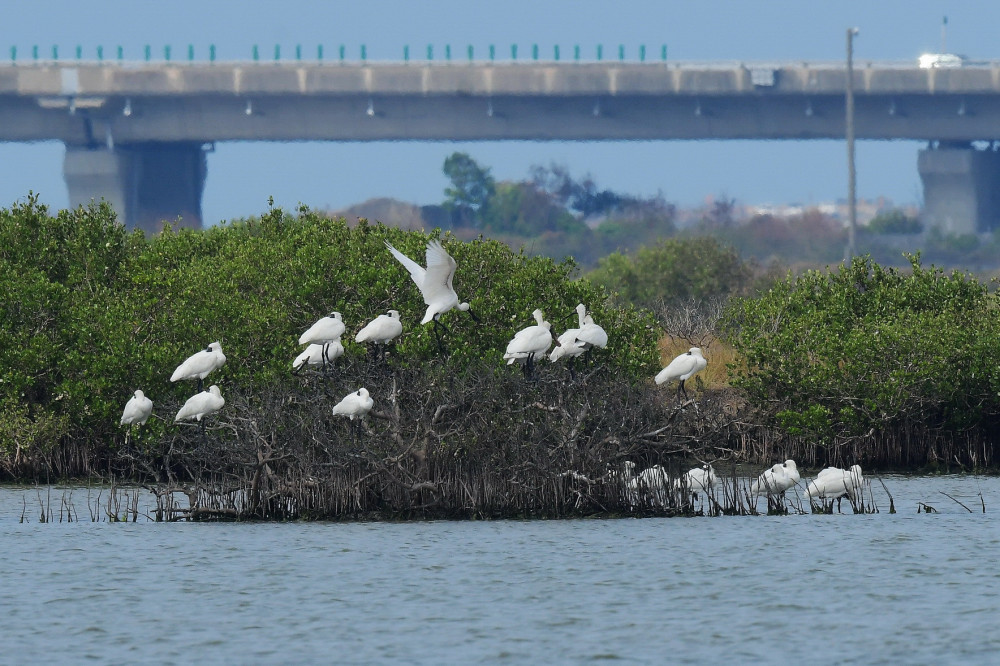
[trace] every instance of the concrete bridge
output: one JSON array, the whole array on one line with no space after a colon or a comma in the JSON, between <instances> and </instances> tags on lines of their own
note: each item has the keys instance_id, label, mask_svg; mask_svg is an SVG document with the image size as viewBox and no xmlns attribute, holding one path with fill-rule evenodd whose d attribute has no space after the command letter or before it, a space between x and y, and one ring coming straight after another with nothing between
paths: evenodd
<instances>
[{"instance_id":1,"label":"concrete bridge","mask_svg":"<svg viewBox=\"0 0 1000 666\"><path fill-rule=\"evenodd\" d=\"M293 63L260 64L82 63L0 65L0 141L62 140L67 146L64 171L72 206L100 196L109 200L129 225L151 229L180 215L192 226L200 225L206 166L205 149L218 141L553 140L610 141L668 139L835 139L845 137L846 69L842 63L482 63ZM854 66L855 132L857 139L915 139L929 142L917 158L924 189L926 221L951 233L987 232L1000 227L1000 154L993 143L1000 140L1000 62L923 70L914 63L861 63Z\"/></svg>"}]
</instances>

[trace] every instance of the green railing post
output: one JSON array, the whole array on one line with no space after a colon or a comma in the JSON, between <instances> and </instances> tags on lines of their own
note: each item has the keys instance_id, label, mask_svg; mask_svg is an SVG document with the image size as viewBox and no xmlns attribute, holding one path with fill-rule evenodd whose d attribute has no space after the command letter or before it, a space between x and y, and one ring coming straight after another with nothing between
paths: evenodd
<instances>
[{"instance_id":1,"label":"green railing post","mask_svg":"<svg viewBox=\"0 0 1000 666\"><path fill-rule=\"evenodd\" d=\"M511 47L511 59L516 61L517 59L517 44L512 44Z\"/></svg>"},{"instance_id":2,"label":"green railing post","mask_svg":"<svg viewBox=\"0 0 1000 666\"><path fill-rule=\"evenodd\" d=\"M281 55L280 49L280 45L276 44L274 48L274 61L276 62L280 61Z\"/></svg>"},{"instance_id":3,"label":"green railing post","mask_svg":"<svg viewBox=\"0 0 1000 666\"><path fill-rule=\"evenodd\" d=\"M99 62L103 62L103 46L98 44L97 49L97 58Z\"/></svg>"},{"instance_id":4,"label":"green railing post","mask_svg":"<svg viewBox=\"0 0 1000 666\"><path fill-rule=\"evenodd\" d=\"M646 56L646 48L644 44L639 46L639 56L640 62L645 62Z\"/></svg>"},{"instance_id":5,"label":"green railing post","mask_svg":"<svg viewBox=\"0 0 1000 666\"><path fill-rule=\"evenodd\" d=\"M490 61L494 61L495 59L495 45L491 44L489 46L489 57Z\"/></svg>"},{"instance_id":6,"label":"green railing post","mask_svg":"<svg viewBox=\"0 0 1000 666\"><path fill-rule=\"evenodd\" d=\"M468 59L471 63L474 59L474 49L472 45L471 44L467 46L467 53Z\"/></svg>"},{"instance_id":7,"label":"green railing post","mask_svg":"<svg viewBox=\"0 0 1000 666\"><path fill-rule=\"evenodd\" d=\"M433 60L433 47L430 43L429 45L428 43L426 51L427 55L426 58L429 62Z\"/></svg>"},{"instance_id":8,"label":"green railing post","mask_svg":"<svg viewBox=\"0 0 1000 666\"><path fill-rule=\"evenodd\" d=\"M559 62L560 58L560 49L559 45L554 45L554 60Z\"/></svg>"},{"instance_id":9,"label":"green railing post","mask_svg":"<svg viewBox=\"0 0 1000 666\"><path fill-rule=\"evenodd\" d=\"M667 46L665 43L661 48L661 59L665 62L667 59Z\"/></svg>"},{"instance_id":10,"label":"green railing post","mask_svg":"<svg viewBox=\"0 0 1000 666\"><path fill-rule=\"evenodd\" d=\"M79 61L80 60L82 59L82 46L80 45L76 45L75 53L76 57L75 59Z\"/></svg>"},{"instance_id":11,"label":"green railing post","mask_svg":"<svg viewBox=\"0 0 1000 666\"><path fill-rule=\"evenodd\" d=\"M404 45L403 52L403 60L408 63L410 58L409 47L409 45Z\"/></svg>"},{"instance_id":12,"label":"green railing post","mask_svg":"<svg viewBox=\"0 0 1000 666\"><path fill-rule=\"evenodd\" d=\"M171 60L171 46L169 45L165 45L164 48L164 58L167 62Z\"/></svg>"},{"instance_id":13,"label":"green railing post","mask_svg":"<svg viewBox=\"0 0 1000 666\"><path fill-rule=\"evenodd\" d=\"M342 64L345 59L346 47L342 43L339 47L339 60Z\"/></svg>"},{"instance_id":14,"label":"green railing post","mask_svg":"<svg viewBox=\"0 0 1000 666\"><path fill-rule=\"evenodd\" d=\"M259 49L257 44L253 44L255 45L252 45L252 60L256 63L259 59Z\"/></svg>"},{"instance_id":15,"label":"green railing post","mask_svg":"<svg viewBox=\"0 0 1000 666\"><path fill-rule=\"evenodd\" d=\"M297 44L295 50L296 56L296 60L301 62L302 56L301 44Z\"/></svg>"},{"instance_id":16,"label":"green railing post","mask_svg":"<svg viewBox=\"0 0 1000 666\"><path fill-rule=\"evenodd\" d=\"M216 44L210 44L209 49L209 62L214 63L216 59Z\"/></svg>"},{"instance_id":17,"label":"green railing post","mask_svg":"<svg viewBox=\"0 0 1000 666\"><path fill-rule=\"evenodd\" d=\"M361 44L360 51L360 55L363 62L367 60L367 55L366 46L365 44Z\"/></svg>"},{"instance_id":18,"label":"green railing post","mask_svg":"<svg viewBox=\"0 0 1000 666\"><path fill-rule=\"evenodd\" d=\"M445 55L446 61L450 61L451 59L451 51L450 44L446 44L445 47Z\"/></svg>"},{"instance_id":19,"label":"green railing post","mask_svg":"<svg viewBox=\"0 0 1000 666\"><path fill-rule=\"evenodd\" d=\"M32 54L33 60L37 61L39 58L39 49L37 45L33 45L32 50Z\"/></svg>"},{"instance_id":20,"label":"green railing post","mask_svg":"<svg viewBox=\"0 0 1000 666\"><path fill-rule=\"evenodd\" d=\"M58 47L57 45L53 45L52 50L52 59L54 60L58 60Z\"/></svg>"},{"instance_id":21,"label":"green railing post","mask_svg":"<svg viewBox=\"0 0 1000 666\"><path fill-rule=\"evenodd\" d=\"M603 46L599 43L596 50L597 58L598 61L601 61L603 57Z\"/></svg>"},{"instance_id":22,"label":"green railing post","mask_svg":"<svg viewBox=\"0 0 1000 666\"><path fill-rule=\"evenodd\" d=\"M144 47L144 57L147 62L151 60L151 46L147 43Z\"/></svg>"},{"instance_id":23,"label":"green railing post","mask_svg":"<svg viewBox=\"0 0 1000 666\"><path fill-rule=\"evenodd\" d=\"M119 45L118 44L116 53L117 55L117 60L122 62L124 54L123 51L123 46Z\"/></svg>"},{"instance_id":24,"label":"green railing post","mask_svg":"<svg viewBox=\"0 0 1000 666\"><path fill-rule=\"evenodd\" d=\"M574 60L579 62L580 58L580 46L578 45L574 45Z\"/></svg>"},{"instance_id":25,"label":"green railing post","mask_svg":"<svg viewBox=\"0 0 1000 666\"><path fill-rule=\"evenodd\" d=\"M619 59L619 61L624 61L625 57L625 49L624 45L619 45L618 53Z\"/></svg>"},{"instance_id":26,"label":"green railing post","mask_svg":"<svg viewBox=\"0 0 1000 666\"><path fill-rule=\"evenodd\" d=\"M532 47L532 59L537 62L539 53L538 46L537 44L533 44Z\"/></svg>"},{"instance_id":27,"label":"green railing post","mask_svg":"<svg viewBox=\"0 0 1000 666\"><path fill-rule=\"evenodd\" d=\"M317 60L320 62L324 61L323 60L323 46L324 45L320 44L317 47Z\"/></svg>"},{"instance_id":28,"label":"green railing post","mask_svg":"<svg viewBox=\"0 0 1000 666\"><path fill-rule=\"evenodd\" d=\"M11 56L11 60L12 62L16 62L17 56L17 50L16 46L11 46L10 49Z\"/></svg>"},{"instance_id":29,"label":"green railing post","mask_svg":"<svg viewBox=\"0 0 1000 666\"><path fill-rule=\"evenodd\" d=\"M189 63L194 61L194 48L193 44L189 44L187 49L188 59Z\"/></svg>"}]
</instances>

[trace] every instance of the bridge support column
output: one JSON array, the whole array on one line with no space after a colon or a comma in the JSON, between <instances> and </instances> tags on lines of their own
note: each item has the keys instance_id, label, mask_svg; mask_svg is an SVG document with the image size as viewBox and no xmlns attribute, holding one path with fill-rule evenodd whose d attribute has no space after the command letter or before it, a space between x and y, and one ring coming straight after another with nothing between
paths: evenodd
<instances>
[{"instance_id":1,"label":"bridge support column","mask_svg":"<svg viewBox=\"0 0 1000 666\"><path fill-rule=\"evenodd\" d=\"M173 223L180 217L180 227L201 228L201 203L207 169L206 155L200 143L170 143L152 142L117 146L111 149L67 146L64 162L64 176L68 189L70 206L74 207L104 198L112 205L121 221L129 228L138 228L155 233L166 223Z\"/></svg>"},{"instance_id":2,"label":"bridge support column","mask_svg":"<svg viewBox=\"0 0 1000 666\"><path fill-rule=\"evenodd\" d=\"M1000 152L993 150L978 150L969 145L939 145L931 148L920 150L918 157L918 170L923 184L924 204L921 217L926 227L935 227L948 234L968 234L987 233L1000 228Z\"/></svg>"}]
</instances>

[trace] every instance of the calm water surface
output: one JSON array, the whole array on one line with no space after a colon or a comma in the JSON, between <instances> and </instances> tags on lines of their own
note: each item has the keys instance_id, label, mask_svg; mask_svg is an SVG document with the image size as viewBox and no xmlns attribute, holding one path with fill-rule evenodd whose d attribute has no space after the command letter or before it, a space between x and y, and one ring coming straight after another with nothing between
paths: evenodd
<instances>
[{"instance_id":1,"label":"calm water surface","mask_svg":"<svg viewBox=\"0 0 1000 666\"><path fill-rule=\"evenodd\" d=\"M116 663L579 663L610 660L626 663L1000 664L1000 479L979 477L886 478L899 514L888 515L888 500L876 482L875 494L883 513L867 515L536 521L331 524L115 524L89 522L86 489L73 491L80 522L38 524L39 489L0 488L1 663ZM932 504L940 514L916 514L918 501ZM972 514L940 493L953 495L974 510ZM25 501L30 522L19 523Z\"/></svg>"}]
</instances>

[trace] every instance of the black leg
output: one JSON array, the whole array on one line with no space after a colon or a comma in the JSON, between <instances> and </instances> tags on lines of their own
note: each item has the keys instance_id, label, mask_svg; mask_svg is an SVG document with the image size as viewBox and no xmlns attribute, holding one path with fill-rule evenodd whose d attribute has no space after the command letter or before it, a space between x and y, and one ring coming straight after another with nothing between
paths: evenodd
<instances>
[{"instance_id":1,"label":"black leg","mask_svg":"<svg viewBox=\"0 0 1000 666\"><path fill-rule=\"evenodd\" d=\"M202 392L203 390L203 380L199 376L198 381L198 392Z\"/></svg>"}]
</instances>

